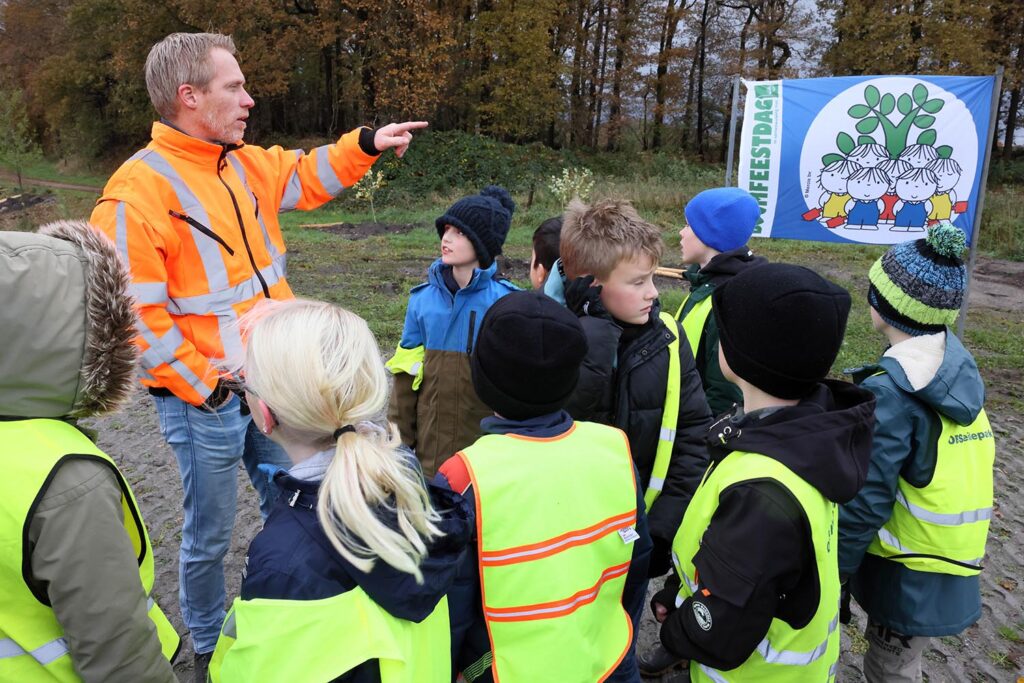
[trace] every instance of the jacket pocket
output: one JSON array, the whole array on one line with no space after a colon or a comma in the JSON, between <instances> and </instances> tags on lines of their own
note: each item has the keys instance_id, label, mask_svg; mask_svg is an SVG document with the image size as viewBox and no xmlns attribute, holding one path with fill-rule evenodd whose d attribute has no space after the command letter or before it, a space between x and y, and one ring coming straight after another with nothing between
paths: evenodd
<instances>
[{"instance_id":1,"label":"jacket pocket","mask_svg":"<svg viewBox=\"0 0 1024 683\"><path fill-rule=\"evenodd\" d=\"M168 210L169 215L183 221L192 227L220 244L230 255L234 256L234 250L218 235L211 229L205 226L190 216L173 210Z\"/></svg>"}]
</instances>

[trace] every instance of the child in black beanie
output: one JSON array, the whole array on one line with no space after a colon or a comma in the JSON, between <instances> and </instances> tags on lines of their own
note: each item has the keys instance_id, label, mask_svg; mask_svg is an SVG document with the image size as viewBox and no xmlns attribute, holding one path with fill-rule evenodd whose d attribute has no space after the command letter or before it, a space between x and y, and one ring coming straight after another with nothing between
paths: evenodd
<instances>
[{"instance_id":1,"label":"child in black beanie","mask_svg":"<svg viewBox=\"0 0 1024 683\"><path fill-rule=\"evenodd\" d=\"M455 663L467 680L558 681L637 681L635 638L644 601L650 548L644 505L625 435L613 427L573 420L563 408L576 387L588 342L575 315L540 292L516 292L495 303L485 316L472 357L472 378L478 395L495 413L481 423L487 434L443 464L435 481L462 494L475 505L477 519L476 550L468 555L449 598Z\"/></svg>"},{"instance_id":2,"label":"child in black beanie","mask_svg":"<svg viewBox=\"0 0 1024 683\"><path fill-rule=\"evenodd\" d=\"M497 277L495 257L500 254L509 230L516 204L506 190L497 186L487 186L479 194L461 198L436 220L441 256L429 267L427 282L412 288L399 347L386 365L394 376L394 385L387 417L398 426L404 444L415 450L425 475L432 476L440 462L473 441L480 434L479 423L490 412L474 393L469 368L469 358L479 326L486 311L495 301L518 288L509 281Z\"/></svg>"},{"instance_id":3,"label":"child in black beanie","mask_svg":"<svg viewBox=\"0 0 1024 683\"><path fill-rule=\"evenodd\" d=\"M713 311L720 331L720 364L725 377L742 388L744 408L721 417L707 435L712 464L691 501L672 546L675 571L652 602L661 627L662 658L689 658L691 681L734 680L782 679L796 681L832 681L839 652L838 614L840 589L837 560L837 505L852 499L863 483L870 454L874 401L870 393L848 383L825 379L841 345L850 306L850 294L806 268L787 264L767 264L747 269L714 291Z\"/></svg>"}]
</instances>

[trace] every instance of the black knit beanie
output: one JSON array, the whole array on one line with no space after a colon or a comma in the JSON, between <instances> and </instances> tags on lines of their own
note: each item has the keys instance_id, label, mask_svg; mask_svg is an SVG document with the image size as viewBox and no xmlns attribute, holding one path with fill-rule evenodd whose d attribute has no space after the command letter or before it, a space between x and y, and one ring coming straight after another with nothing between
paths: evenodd
<instances>
[{"instance_id":1,"label":"black knit beanie","mask_svg":"<svg viewBox=\"0 0 1024 683\"><path fill-rule=\"evenodd\" d=\"M472 378L478 397L500 416L515 420L523 420L554 412L565 405L576 386L579 376L579 366L587 351L587 342L578 319L564 307L542 293L522 291L506 295L491 306L484 317L471 358Z\"/></svg>"},{"instance_id":2,"label":"black knit beanie","mask_svg":"<svg viewBox=\"0 0 1024 683\"><path fill-rule=\"evenodd\" d=\"M443 215L436 219L435 224L439 237L443 237L447 225L452 225L464 233L473 245L481 268L489 268L497 255L501 253L503 244L507 236L515 207L515 203L507 191L498 185L486 186L478 195L473 195L457 200Z\"/></svg>"},{"instance_id":3,"label":"black knit beanie","mask_svg":"<svg viewBox=\"0 0 1024 683\"><path fill-rule=\"evenodd\" d=\"M736 375L772 396L785 399L802 399L827 375L843 341L851 300L848 292L805 267L788 264L774 263L744 270L713 292L713 309L718 327L721 347L728 365Z\"/></svg>"}]
</instances>

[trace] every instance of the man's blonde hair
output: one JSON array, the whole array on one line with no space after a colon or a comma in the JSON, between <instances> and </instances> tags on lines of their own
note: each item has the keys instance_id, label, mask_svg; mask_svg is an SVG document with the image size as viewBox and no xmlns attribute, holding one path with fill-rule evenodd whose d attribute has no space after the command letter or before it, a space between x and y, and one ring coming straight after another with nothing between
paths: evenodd
<instances>
[{"instance_id":1,"label":"man's blonde hair","mask_svg":"<svg viewBox=\"0 0 1024 683\"><path fill-rule=\"evenodd\" d=\"M178 109L177 92L181 85L188 84L205 91L214 75L214 69L209 56L212 49L217 48L223 49L233 55L237 52L231 36L208 33L172 33L151 48L145 64L145 74L147 89L153 106L162 117L170 119L176 115Z\"/></svg>"},{"instance_id":2,"label":"man's blonde hair","mask_svg":"<svg viewBox=\"0 0 1024 683\"><path fill-rule=\"evenodd\" d=\"M388 401L388 377L375 340L365 321L354 313L325 302L294 299L284 301L264 300L243 317L241 323L247 338L244 366L246 388L273 411L283 435L334 453L320 487L317 514L323 532L338 553L361 571L369 572L379 560L423 583L420 565L427 556L429 542L443 535L437 526L441 516L433 507L414 456L402 451L397 427L380 419ZM336 435L338 428L352 424L356 429ZM393 516L391 524L380 515Z\"/></svg>"},{"instance_id":3,"label":"man's blonde hair","mask_svg":"<svg viewBox=\"0 0 1024 683\"><path fill-rule=\"evenodd\" d=\"M663 250L663 242L659 228L641 218L633 206L626 200L600 200L588 206L575 198L567 208L564 215L560 241L560 255L566 276L571 279L584 275L593 275L598 279L606 279L620 262L646 256L650 258L654 267L659 263Z\"/></svg>"}]
</instances>

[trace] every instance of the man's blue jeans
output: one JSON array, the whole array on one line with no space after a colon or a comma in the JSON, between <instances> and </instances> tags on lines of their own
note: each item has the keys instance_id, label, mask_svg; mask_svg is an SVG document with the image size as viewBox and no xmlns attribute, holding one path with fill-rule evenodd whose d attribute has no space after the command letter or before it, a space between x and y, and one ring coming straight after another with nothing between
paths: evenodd
<instances>
[{"instance_id":1,"label":"man's blue jeans","mask_svg":"<svg viewBox=\"0 0 1024 683\"><path fill-rule=\"evenodd\" d=\"M184 492L184 514L179 565L179 595L182 618L192 635L194 652L203 654L214 649L225 614L226 599L223 560L230 545L237 504L237 465L241 459L260 498L260 509L264 520L276 498L276 486L256 468L262 462L289 468L290 462L282 448L260 433L249 416L240 414L240 397L234 396L216 412L206 412L175 397L154 396L162 435L172 449L178 462Z\"/></svg>"}]
</instances>

